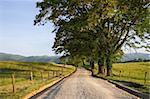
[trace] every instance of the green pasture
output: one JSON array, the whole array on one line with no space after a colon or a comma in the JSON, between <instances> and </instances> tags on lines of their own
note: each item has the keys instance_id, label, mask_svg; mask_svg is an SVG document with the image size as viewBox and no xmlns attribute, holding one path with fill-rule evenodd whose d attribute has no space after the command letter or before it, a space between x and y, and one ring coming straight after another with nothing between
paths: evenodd
<instances>
[{"instance_id":1,"label":"green pasture","mask_svg":"<svg viewBox=\"0 0 150 99\"><path fill-rule=\"evenodd\" d=\"M112 67L112 75L109 77L108 78L105 73L103 76L102 74L97 74L97 70L98 68L96 64L96 68L94 70L95 75L97 76L106 78L117 82L125 85L135 89L142 92L146 93L150 93L149 90L150 92L150 62L131 62L127 63L114 63ZM106 72L106 67L104 67L105 69Z\"/></svg>"},{"instance_id":2,"label":"green pasture","mask_svg":"<svg viewBox=\"0 0 150 99\"><path fill-rule=\"evenodd\" d=\"M33 62L18 62L10 61L8 62L0 62L0 99L19 99L30 92L39 88L42 86L52 82L53 81L54 81L65 75L66 75L74 71L76 69L72 66L68 66L64 67L64 65L60 65L51 63L47 63ZM14 74L15 78L15 87L16 91L15 93L13 92L12 83L12 74ZM56 72L55 73L53 71L60 71L59 72L59 76L57 76ZM32 71L33 79L34 80L30 80L31 74ZM53 72L55 74L53 76Z\"/></svg>"}]
</instances>

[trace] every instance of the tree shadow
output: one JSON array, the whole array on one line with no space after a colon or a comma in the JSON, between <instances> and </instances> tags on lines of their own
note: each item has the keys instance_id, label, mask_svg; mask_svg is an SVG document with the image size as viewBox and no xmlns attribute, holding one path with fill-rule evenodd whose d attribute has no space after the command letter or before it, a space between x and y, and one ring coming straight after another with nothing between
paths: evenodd
<instances>
[{"instance_id":1,"label":"tree shadow","mask_svg":"<svg viewBox=\"0 0 150 99\"><path fill-rule=\"evenodd\" d=\"M130 82L130 81L120 81L120 80L112 80L116 82L122 83L120 83L124 85L132 88L137 90L141 90L143 93L147 93L148 94L150 93L148 90L150 90L150 88L145 86L145 85L139 84L140 83ZM149 85L148 85L149 86ZM146 91L147 90L147 91Z\"/></svg>"},{"instance_id":2,"label":"tree shadow","mask_svg":"<svg viewBox=\"0 0 150 99\"><path fill-rule=\"evenodd\" d=\"M145 86L144 85L133 82L126 81L114 80L112 80L120 83L122 83L122 84L130 87L139 88L145 88Z\"/></svg>"}]
</instances>

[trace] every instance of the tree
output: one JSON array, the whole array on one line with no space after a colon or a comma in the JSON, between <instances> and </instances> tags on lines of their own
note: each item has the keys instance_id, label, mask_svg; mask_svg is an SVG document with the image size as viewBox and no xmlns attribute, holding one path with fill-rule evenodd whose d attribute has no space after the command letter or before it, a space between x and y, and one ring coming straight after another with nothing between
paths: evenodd
<instances>
[{"instance_id":1,"label":"tree","mask_svg":"<svg viewBox=\"0 0 150 99\"><path fill-rule=\"evenodd\" d=\"M78 30L76 31L71 31L71 33L75 37L87 32L93 33L92 35L96 34L96 38L94 42L97 46L96 52L98 53L100 61L99 63L103 63L104 58L105 58L107 67L107 74L109 77L112 65L112 59L114 55L120 51L122 46L126 45L128 46L141 48L142 47L146 48L148 51L149 47L150 49L148 41L150 39L149 20L149 1L143 0L85 0L81 1L79 0L57 0L51 1L53 0L44 0L43 2L37 3L37 7L40 8L40 12L36 17L35 23L37 24L38 23L43 24L46 22L51 20L55 25L56 27L55 31L59 31L59 29L61 29L64 24L66 24L71 23L65 28L69 28L69 30ZM68 33L66 37L70 37L70 32L64 32ZM63 47L62 47L67 53L68 49ZM68 43L64 43L66 47ZM70 47L74 43L70 43ZM69 52L73 51L70 48ZM77 40L74 42L78 42ZM79 43L76 44L79 45ZM136 39L138 38L139 40Z\"/></svg>"},{"instance_id":2,"label":"tree","mask_svg":"<svg viewBox=\"0 0 150 99\"><path fill-rule=\"evenodd\" d=\"M93 2L93 7L89 13L90 13L88 19L87 19L89 23L89 28L94 31L96 30L95 27L98 27L98 30L95 32L99 33L100 37L99 39L104 38L102 39L106 41L100 43L105 46L105 51L107 70L107 74L109 77L112 65L112 56L120 50L123 45L128 45L132 47L138 47L136 45L142 45L140 48L140 46L138 46L140 49L142 47L146 48L148 50L150 43L147 42L150 40L150 35L149 22L148 17L149 19L149 1L135 0L109 0L105 2L104 2L101 0L96 0L94 4ZM138 41L136 38L136 37L139 39ZM140 43L144 43L143 46L142 44Z\"/></svg>"},{"instance_id":3,"label":"tree","mask_svg":"<svg viewBox=\"0 0 150 99\"><path fill-rule=\"evenodd\" d=\"M93 63L96 56L94 55L96 55L94 39L95 39L93 34L92 33L88 31L89 32L82 32L76 28L72 28L73 26L76 27L76 24L80 24L75 21L78 19L72 19L70 22L64 23L61 24L61 28L60 28L56 31L56 35L55 42L53 48L54 49L56 53L65 53L63 54L69 56L74 63L74 64L78 65L77 64L81 63L81 60L83 63L83 59L88 59L89 59L89 57L92 62ZM91 64L91 68L93 65L94 64ZM76 22L75 24L73 23ZM80 22L79 20L78 22Z\"/></svg>"}]
</instances>

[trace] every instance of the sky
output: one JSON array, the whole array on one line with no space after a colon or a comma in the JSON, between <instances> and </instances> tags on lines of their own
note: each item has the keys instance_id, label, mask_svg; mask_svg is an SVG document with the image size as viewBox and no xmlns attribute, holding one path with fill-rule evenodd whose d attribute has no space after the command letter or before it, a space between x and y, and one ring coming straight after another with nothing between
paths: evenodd
<instances>
[{"instance_id":1,"label":"sky","mask_svg":"<svg viewBox=\"0 0 150 99\"><path fill-rule=\"evenodd\" d=\"M54 51L52 51L52 47L54 40L55 34L51 32L54 28L53 24L47 24L44 26L34 26L33 23L36 14L38 14L38 9L36 8L36 4L37 0L0 0L0 52L15 54L23 55L27 56L44 55L48 55L52 56L55 55Z\"/></svg>"},{"instance_id":2,"label":"sky","mask_svg":"<svg viewBox=\"0 0 150 99\"><path fill-rule=\"evenodd\" d=\"M0 52L6 53L17 54L27 56L36 56L45 55L54 56L55 54L53 50L52 52L52 46L54 42L55 34L51 32L54 28L53 24L51 23L47 24L43 26L34 26L33 24L36 14L38 14L38 10L36 7L36 2L42 0L0 0ZM125 53L132 53L137 52L146 53L143 49L139 50L128 49L124 49L125 51Z\"/></svg>"}]
</instances>

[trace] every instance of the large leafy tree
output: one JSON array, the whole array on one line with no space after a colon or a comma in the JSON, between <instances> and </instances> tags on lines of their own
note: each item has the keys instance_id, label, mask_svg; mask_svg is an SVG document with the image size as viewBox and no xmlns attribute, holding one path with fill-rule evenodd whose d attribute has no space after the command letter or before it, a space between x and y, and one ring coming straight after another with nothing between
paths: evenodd
<instances>
[{"instance_id":1,"label":"large leafy tree","mask_svg":"<svg viewBox=\"0 0 150 99\"><path fill-rule=\"evenodd\" d=\"M88 19L87 13L90 8L90 6L85 4L92 1L89 0L85 1L75 1L77 0L71 1L55 1L45 0L44 2L38 3L37 2L37 6L41 8L40 14L36 16L35 24L36 23L44 24L46 20L47 21L52 20L56 27L55 32L56 30L56 36L55 43L53 47L57 53L65 52L65 54L69 54L73 56L79 56L79 54L83 56L89 56L92 62L93 60L97 54L98 53L93 48L93 44L92 44L94 41L90 35L88 34L89 32L92 33L92 31L87 31L87 30L82 33L83 26L87 25L87 17ZM102 54L99 54L99 61L101 60L102 60ZM102 61L100 62L100 66L101 65ZM97 51L99 52L103 53L101 51ZM94 36L94 34L91 35ZM50 11L51 9L51 13ZM68 24L69 22L69 26ZM84 34L84 38L83 36ZM82 3L84 4L81 4ZM99 47L98 48L99 50Z\"/></svg>"},{"instance_id":2,"label":"large leafy tree","mask_svg":"<svg viewBox=\"0 0 150 99\"><path fill-rule=\"evenodd\" d=\"M81 61L81 59L84 65L84 59L88 59L89 58L93 59L95 58L97 54L96 53L96 49L95 49L96 47L94 42L95 38L95 37L92 32L88 31L81 32L79 28L78 24L81 24L80 23L79 19L75 18L77 19L72 19L68 22L62 22L61 24L61 28L60 28L56 31L56 35L55 42L53 48L54 49L56 53L64 53L65 56L70 56L70 58L75 60L75 58L76 58Z\"/></svg>"},{"instance_id":3,"label":"large leafy tree","mask_svg":"<svg viewBox=\"0 0 150 99\"><path fill-rule=\"evenodd\" d=\"M110 71L112 66L112 59L113 55L119 51L123 45L127 45L131 47L135 47L139 48L143 47L147 49L145 50L149 50L150 43L148 42L150 39L149 16L149 5L150 5L149 1L139 0L106 0L106 2L105 2L101 0L96 0L92 7L94 7L90 10L89 14L90 13L88 18L87 21L89 22L89 26L90 30L93 30L93 32L96 30L95 27L98 27L98 30L96 31L100 36L99 40L100 39L104 40L104 42L100 42L101 44L105 46L105 51L107 70L107 75L110 75Z\"/></svg>"},{"instance_id":4,"label":"large leafy tree","mask_svg":"<svg viewBox=\"0 0 150 99\"><path fill-rule=\"evenodd\" d=\"M95 41L98 46L98 47L97 51L100 58L106 58L107 72L108 77L110 74L112 62L112 57L122 49L120 48L124 45L140 48L143 47L147 49L148 50L149 49L149 45L148 40L150 39L149 20L149 1L147 0L44 0L43 2L37 3L37 7L40 8L40 12L36 17L35 24L40 23L40 24L44 24L46 22L51 20L55 25L56 26L55 31L60 31L58 30L62 28L62 23L69 24L67 23L72 23L72 25L65 27L70 29L71 30L79 30L77 31L71 31L74 37L81 34L82 33L80 32L85 33L90 31L94 36L96 33L96 39ZM67 34L66 38L70 36L70 34ZM68 43L63 43L66 47ZM63 47L66 52L67 52L66 48ZM73 50L69 50L70 53ZM80 21L80 24L77 22ZM65 33L70 33L71 32L67 32ZM74 43L70 43L72 45Z\"/></svg>"}]
</instances>

